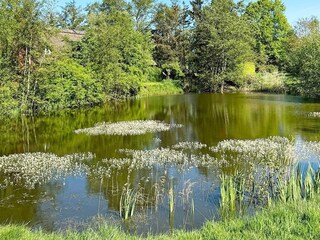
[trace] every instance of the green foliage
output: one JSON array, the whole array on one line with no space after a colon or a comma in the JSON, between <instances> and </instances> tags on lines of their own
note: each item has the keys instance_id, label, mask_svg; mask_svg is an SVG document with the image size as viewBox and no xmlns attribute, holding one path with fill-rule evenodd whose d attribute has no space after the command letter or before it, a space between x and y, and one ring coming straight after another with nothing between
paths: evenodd
<instances>
[{"instance_id":1,"label":"green foliage","mask_svg":"<svg viewBox=\"0 0 320 240\"><path fill-rule=\"evenodd\" d=\"M240 15L236 6L231 0L216 0L211 5L204 8L201 19L197 24L194 34L192 44L193 59L192 60L192 69L196 78L192 85L196 86L202 91L219 91L223 92L225 81L230 80L230 74L235 72L239 64L252 60L253 56L251 45L253 41L248 25L245 19Z\"/></svg>"},{"instance_id":2,"label":"green foliage","mask_svg":"<svg viewBox=\"0 0 320 240\"><path fill-rule=\"evenodd\" d=\"M298 202L313 199L319 192L319 171L316 172L309 163L307 168L303 170L301 165L291 166L286 170L282 170L278 167L273 168L269 166L264 168L269 168L265 174L263 169L259 174L261 175L268 174L263 183L254 178L251 171L247 173L247 179L245 179L243 173L237 172L230 176L223 174L221 177L220 193L221 197L220 199L221 216L225 219L229 219L237 215L235 213L246 213L252 204L258 203L265 207L270 207L272 203L283 203ZM249 179L254 179L256 180L248 180Z\"/></svg>"},{"instance_id":3,"label":"green foliage","mask_svg":"<svg viewBox=\"0 0 320 240\"><path fill-rule=\"evenodd\" d=\"M247 88L247 86L252 84L256 78L257 75L255 71L255 63L253 62L245 62L237 65L234 71L229 73L227 76L228 76L228 80L230 81L239 88Z\"/></svg>"},{"instance_id":4,"label":"green foliage","mask_svg":"<svg viewBox=\"0 0 320 240\"><path fill-rule=\"evenodd\" d=\"M127 220L131 217L133 216L135 209L137 200L139 196L138 194L139 194L138 190L128 188L131 186L125 186L122 192L120 200L119 212L120 216L121 217L125 220Z\"/></svg>"},{"instance_id":5,"label":"green foliage","mask_svg":"<svg viewBox=\"0 0 320 240\"><path fill-rule=\"evenodd\" d=\"M18 101L22 112L28 111L28 103L29 99L34 93L31 87L34 83L34 79L32 78L32 74L42 61L44 55L44 51L47 45L46 38L48 30L46 29L44 24L41 20L41 9L38 1L30 0L25 0L21 1L15 0L6 0L0 2L0 71L0 79L4 82L0 85L5 84L10 81L9 86L18 85L19 91L14 100L8 100L8 102L14 102ZM11 107L17 107L16 103Z\"/></svg>"},{"instance_id":6,"label":"green foliage","mask_svg":"<svg viewBox=\"0 0 320 240\"><path fill-rule=\"evenodd\" d=\"M255 63L253 62L244 62L246 63L242 63L239 65L237 66L240 68L242 75L246 76L247 75L255 75Z\"/></svg>"},{"instance_id":7,"label":"green foliage","mask_svg":"<svg viewBox=\"0 0 320 240\"><path fill-rule=\"evenodd\" d=\"M91 72L71 59L60 59L58 60L52 60L49 64L45 65L38 69L34 76L38 82L36 88L36 93L33 102L33 110L35 111L46 112L54 109L71 108L78 108L82 106L91 106L103 102L102 88L101 83L94 79Z\"/></svg>"},{"instance_id":8,"label":"green foliage","mask_svg":"<svg viewBox=\"0 0 320 240\"><path fill-rule=\"evenodd\" d=\"M10 82L3 85L0 85L0 114L3 116L8 116L18 113L19 106L18 95L18 84L13 82Z\"/></svg>"},{"instance_id":9,"label":"green foliage","mask_svg":"<svg viewBox=\"0 0 320 240\"><path fill-rule=\"evenodd\" d=\"M130 16L127 12L116 10L111 10L107 15L103 12L96 14L90 16L89 24L84 41L83 63L91 68L96 74L98 79L102 81L105 93L113 98L126 97L136 95L139 89L139 82L148 78L147 73L149 68L154 64L151 53L153 47L149 35L145 35L139 32L134 30L133 22Z\"/></svg>"},{"instance_id":10,"label":"green foliage","mask_svg":"<svg viewBox=\"0 0 320 240\"><path fill-rule=\"evenodd\" d=\"M149 29L150 31L150 26L152 22L152 14L155 2L155 0L132 0L129 6L129 10L134 20L136 30L141 32L145 32L146 33Z\"/></svg>"},{"instance_id":11,"label":"green foliage","mask_svg":"<svg viewBox=\"0 0 320 240\"><path fill-rule=\"evenodd\" d=\"M112 99L125 98L137 95L139 91L140 87L140 80L138 76L130 73L130 74L127 73L117 66L113 68L110 67L106 69L107 71L104 76L104 79L108 81L104 84L104 89L105 93L109 99Z\"/></svg>"},{"instance_id":12,"label":"green foliage","mask_svg":"<svg viewBox=\"0 0 320 240\"><path fill-rule=\"evenodd\" d=\"M83 13L83 11L81 7L77 7L76 4L75 0L73 0L71 1L66 3L62 10L61 14L60 14L58 23L59 27L64 28L72 29L73 30L82 28L84 23L85 17Z\"/></svg>"},{"instance_id":13,"label":"green foliage","mask_svg":"<svg viewBox=\"0 0 320 240\"><path fill-rule=\"evenodd\" d=\"M181 69L179 62L170 62L166 63L161 66L162 70L162 74L164 78L168 79L172 79L176 80L180 79L185 76L182 70Z\"/></svg>"},{"instance_id":14,"label":"green foliage","mask_svg":"<svg viewBox=\"0 0 320 240\"><path fill-rule=\"evenodd\" d=\"M228 176L222 175L221 177L221 181L220 192L221 198L220 202L221 214L224 217L230 217L230 216L235 214L237 196L237 192L238 190L236 186L234 178Z\"/></svg>"},{"instance_id":15,"label":"green foliage","mask_svg":"<svg viewBox=\"0 0 320 240\"><path fill-rule=\"evenodd\" d=\"M182 8L176 3L172 3L171 7L164 4L159 4L156 10L153 22L153 38L155 43L155 47L153 55L158 67L162 69L163 77L167 79L173 79L177 80L184 76L184 73L187 69L187 60L190 30L188 28L189 22L186 8Z\"/></svg>"},{"instance_id":16,"label":"green foliage","mask_svg":"<svg viewBox=\"0 0 320 240\"><path fill-rule=\"evenodd\" d=\"M222 92L227 86L266 91L298 93L308 97L320 98L319 87L320 50L319 23L318 18L302 19L295 28L295 37L284 14L285 7L281 0L265 0L251 1L246 7L243 1L236 3L231 0L216 0L207 5L201 0L190 1L190 6L173 2L169 5L163 3L156 5L154 0L105 0L100 3L96 2L86 8L86 17L82 8L77 6L74 0L67 3L58 15L51 1L46 3L38 0L2 0L0 4L0 86L1 113L15 112L30 113L34 111L47 111L58 108L73 108L100 103L104 99L115 99L139 95L162 92L177 93L182 87L185 91ZM72 44L72 52L53 52L60 60L56 63L47 63L49 49L54 49L49 43L54 42L50 34L56 31L57 26L61 28L78 29L85 29L85 37L80 41ZM290 79L276 72L285 69L292 75ZM164 79L173 80L175 84L169 81L153 83ZM57 99L63 91L63 99ZM66 53L70 59L62 58ZM89 87L90 83L97 93ZM259 73L255 75L255 67Z\"/></svg>"},{"instance_id":17,"label":"green foliage","mask_svg":"<svg viewBox=\"0 0 320 240\"><path fill-rule=\"evenodd\" d=\"M285 7L281 0L260 0L249 3L245 11L245 15L250 23L255 39L255 49L258 59L258 64L271 64L281 66L287 58L286 53L286 46L288 42L291 30L291 28L284 13Z\"/></svg>"},{"instance_id":18,"label":"green foliage","mask_svg":"<svg viewBox=\"0 0 320 240\"><path fill-rule=\"evenodd\" d=\"M153 37L156 45L154 54L154 58L158 65L162 66L161 65L168 62L173 62L177 60L179 54L177 50L177 45L179 41L180 27L180 8L178 5L168 6L164 4L160 4L157 8L156 13L154 17L154 26Z\"/></svg>"},{"instance_id":19,"label":"green foliage","mask_svg":"<svg viewBox=\"0 0 320 240\"><path fill-rule=\"evenodd\" d=\"M289 65L288 70L293 76L299 79L297 82L300 90L303 95L307 97L320 98L320 73L318 70L320 67L320 32L318 26L318 30L314 30L310 29L306 31L309 32L309 35L304 35L296 40L292 45L290 56L290 61Z\"/></svg>"}]
</instances>

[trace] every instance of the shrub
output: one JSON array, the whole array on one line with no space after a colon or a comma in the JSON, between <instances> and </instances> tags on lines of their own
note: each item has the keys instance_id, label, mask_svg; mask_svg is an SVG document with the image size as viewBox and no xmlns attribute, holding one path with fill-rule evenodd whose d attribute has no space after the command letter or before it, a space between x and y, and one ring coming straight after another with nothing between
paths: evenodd
<instances>
[{"instance_id":1,"label":"shrub","mask_svg":"<svg viewBox=\"0 0 320 240\"><path fill-rule=\"evenodd\" d=\"M36 87L33 108L38 111L46 111L54 109L69 108L76 108L84 106L94 105L103 102L102 87L100 82L93 78L93 74L83 66L70 59L66 58L67 59L60 59L53 63L53 61L46 66L44 66L35 73L35 77L38 83Z\"/></svg>"}]
</instances>

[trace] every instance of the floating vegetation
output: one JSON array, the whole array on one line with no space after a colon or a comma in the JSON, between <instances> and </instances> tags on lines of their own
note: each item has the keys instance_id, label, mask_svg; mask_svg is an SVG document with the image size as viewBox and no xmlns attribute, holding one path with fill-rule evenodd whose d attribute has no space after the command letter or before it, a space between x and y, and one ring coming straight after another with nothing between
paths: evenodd
<instances>
[{"instance_id":1,"label":"floating vegetation","mask_svg":"<svg viewBox=\"0 0 320 240\"><path fill-rule=\"evenodd\" d=\"M226 140L219 142L216 146L208 148L213 152L217 154L219 159L235 162L248 162L263 163L261 162L269 163L271 162L276 164L293 162L295 160L294 143L287 138L283 137L269 137L264 139L246 140Z\"/></svg>"},{"instance_id":2,"label":"floating vegetation","mask_svg":"<svg viewBox=\"0 0 320 240\"><path fill-rule=\"evenodd\" d=\"M217 164L217 159L207 154L191 154L173 149L167 148L158 148L150 150L141 150L121 149L120 152L124 153L132 158L119 159L107 160L109 159L102 160L105 162L113 162L112 166L120 167L120 165L124 166L128 166L128 170L147 168L151 168L156 165L164 165L173 164L177 166L181 166L184 168L191 166L197 167L198 166L207 166L211 164Z\"/></svg>"},{"instance_id":3,"label":"floating vegetation","mask_svg":"<svg viewBox=\"0 0 320 240\"><path fill-rule=\"evenodd\" d=\"M306 115L309 117L316 118L320 118L320 112L311 112Z\"/></svg>"},{"instance_id":4,"label":"floating vegetation","mask_svg":"<svg viewBox=\"0 0 320 240\"><path fill-rule=\"evenodd\" d=\"M176 149L180 149L189 150L187 149L193 150L202 149L208 147L206 146L208 145L197 142L181 142L177 143L178 144L172 146L172 148Z\"/></svg>"},{"instance_id":5,"label":"floating vegetation","mask_svg":"<svg viewBox=\"0 0 320 240\"><path fill-rule=\"evenodd\" d=\"M94 168L90 168L90 170L86 172L92 177L93 177L97 179L101 179L105 177L111 177L111 169L110 167L100 166L95 166Z\"/></svg>"},{"instance_id":6,"label":"floating vegetation","mask_svg":"<svg viewBox=\"0 0 320 240\"><path fill-rule=\"evenodd\" d=\"M101 161L109 167L107 171L114 170L128 169L129 172L137 169L152 168L156 166L174 165L186 169L192 167L212 167L216 169L219 169L239 163L246 163L251 162L251 164L267 164L270 168L281 165L288 165L296 160L296 155L294 151L294 143L287 138L279 137L270 137L265 139L247 140L227 140L220 142L215 146L209 148L213 154L205 154L201 152L190 152L190 150L200 150L207 147L207 145L197 142L181 142L170 147L147 150L119 149L119 152L125 154L126 158L118 158L104 159Z\"/></svg>"},{"instance_id":7,"label":"floating vegetation","mask_svg":"<svg viewBox=\"0 0 320 240\"><path fill-rule=\"evenodd\" d=\"M147 133L151 133L164 131L168 131L174 128L179 128L183 126L179 124L168 124L160 121L152 120L137 120L135 121L124 121L112 123L108 122L97 123L94 127L90 128L81 129L75 130L75 134L79 134L83 133L89 135L119 135L123 136L130 135L142 135Z\"/></svg>"},{"instance_id":8,"label":"floating vegetation","mask_svg":"<svg viewBox=\"0 0 320 240\"><path fill-rule=\"evenodd\" d=\"M309 141L311 142L307 142L303 143L301 152L303 152L305 156L306 155L310 154L310 152L314 153L315 154L319 157L320 157L320 142L314 141Z\"/></svg>"},{"instance_id":9,"label":"floating vegetation","mask_svg":"<svg viewBox=\"0 0 320 240\"><path fill-rule=\"evenodd\" d=\"M34 188L36 184L41 184L69 175L79 175L86 167L81 161L93 159L95 156L91 153L83 153L68 155L61 157L51 153L32 153L14 154L0 157L0 172L3 177L3 179L0 184L2 188L3 188L9 185L13 185L20 183L29 188Z\"/></svg>"},{"instance_id":10,"label":"floating vegetation","mask_svg":"<svg viewBox=\"0 0 320 240\"><path fill-rule=\"evenodd\" d=\"M115 170L119 170L123 169L124 166L130 166L130 165L132 161L130 158L111 158L109 159L103 159L102 162L107 164L110 168Z\"/></svg>"}]
</instances>

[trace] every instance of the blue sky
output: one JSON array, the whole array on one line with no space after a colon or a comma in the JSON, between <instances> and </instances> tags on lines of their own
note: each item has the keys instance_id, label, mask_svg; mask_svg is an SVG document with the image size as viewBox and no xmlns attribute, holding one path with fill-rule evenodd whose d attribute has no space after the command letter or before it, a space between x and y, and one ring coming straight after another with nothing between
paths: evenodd
<instances>
[{"instance_id":1,"label":"blue sky","mask_svg":"<svg viewBox=\"0 0 320 240\"><path fill-rule=\"evenodd\" d=\"M316 16L320 19L320 0L283 0L283 1L286 6L286 15L288 19L291 24L295 24L295 23L299 18L303 18L312 16ZM77 3L83 7L90 3L95 2L95 0L76 0ZM66 3L64 2L68 2L71 0L57 0L57 4L58 6L62 6ZM163 0L161 1L164 2L170 2L170 0ZM186 3L190 0L185 0ZM159 2L162 0L157 1ZM251 0L246 0L249 1Z\"/></svg>"},{"instance_id":2,"label":"blue sky","mask_svg":"<svg viewBox=\"0 0 320 240\"><path fill-rule=\"evenodd\" d=\"M312 16L316 16L320 19L320 1L318 0L285 0L283 1L286 6L286 15L290 23L294 24L299 18L309 17Z\"/></svg>"}]
</instances>

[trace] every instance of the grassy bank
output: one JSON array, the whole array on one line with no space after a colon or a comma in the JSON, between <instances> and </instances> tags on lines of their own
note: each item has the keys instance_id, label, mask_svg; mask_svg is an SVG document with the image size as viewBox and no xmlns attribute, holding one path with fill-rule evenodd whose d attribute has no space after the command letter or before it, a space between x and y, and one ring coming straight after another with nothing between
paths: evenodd
<instances>
[{"instance_id":1,"label":"grassy bank","mask_svg":"<svg viewBox=\"0 0 320 240\"><path fill-rule=\"evenodd\" d=\"M163 80L165 81L157 82L145 82L141 84L140 93L139 91L139 96L143 96L160 95L164 95L179 94L183 93L183 90L175 84L175 82L171 80Z\"/></svg>"},{"instance_id":2,"label":"grassy bank","mask_svg":"<svg viewBox=\"0 0 320 240\"><path fill-rule=\"evenodd\" d=\"M263 210L252 217L247 217L219 222L209 222L200 230L191 232L177 231L169 235L151 236L147 239L283 239L320 239L320 197L318 196L308 201L303 200L297 202L282 204L276 204L267 209ZM141 237L128 235L119 229L105 225L101 225L97 230L90 230L80 233L70 231L64 234L58 233L45 233L40 231L34 232L23 226L18 226L8 225L0 227L0 239L4 240L7 239L141 239Z\"/></svg>"}]
</instances>

